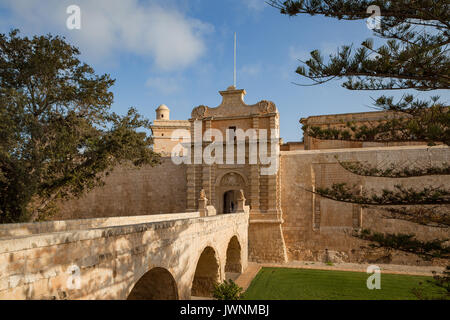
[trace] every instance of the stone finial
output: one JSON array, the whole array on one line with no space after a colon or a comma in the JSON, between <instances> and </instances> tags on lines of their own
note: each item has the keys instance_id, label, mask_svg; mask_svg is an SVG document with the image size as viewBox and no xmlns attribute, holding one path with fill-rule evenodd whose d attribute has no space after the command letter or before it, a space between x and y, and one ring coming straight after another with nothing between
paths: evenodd
<instances>
[{"instance_id":1,"label":"stone finial","mask_svg":"<svg viewBox=\"0 0 450 320\"><path fill-rule=\"evenodd\" d=\"M207 200L205 190L203 189L201 189L200 194L199 200Z\"/></svg>"},{"instance_id":2,"label":"stone finial","mask_svg":"<svg viewBox=\"0 0 450 320\"><path fill-rule=\"evenodd\" d=\"M200 216L207 216L207 203L208 199L206 198L206 194L204 189L201 189L199 198L198 203L198 210L200 214Z\"/></svg>"},{"instance_id":3,"label":"stone finial","mask_svg":"<svg viewBox=\"0 0 450 320\"><path fill-rule=\"evenodd\" d=\"M245 200L244 192L241 188L239 191L239 197L237 203L237 212L244 212Z\"/></svg>"},{"instance_id":4,"label":"stone finial","mask_svg":"<svg viewBox=\"0 0 450 320\"><path fill-rule=\"evenodd\" d=\"M237 200L246 200L244 194L244 192L241 188L239 191L239 199Z\"/></svg>"}]
</instances>

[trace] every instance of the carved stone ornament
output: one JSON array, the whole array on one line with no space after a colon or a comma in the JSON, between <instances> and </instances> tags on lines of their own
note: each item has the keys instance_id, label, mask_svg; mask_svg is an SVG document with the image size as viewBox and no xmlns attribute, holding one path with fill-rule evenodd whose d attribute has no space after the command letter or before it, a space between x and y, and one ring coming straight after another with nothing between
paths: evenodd
<instances>
[{"instance_id":1,"label":"carved stone ornament","mask_svg":"<svg viewBox=\"0 0 450 320\"><path fill-rule=\"evenodd\" d=\"M258 108L259 112L263 114L272 113L276 112L276 107L274 103L270 101L264 100L263 100L258 103Z\"/></svg>"},{"instance_id":2,"label":"carved stone ornament","mask_svg":"<svg viewBox=\"0 0 450 320\"><path fill-rule=\"evenodd\" d=\"M195 108L194 108L191 114L191 118L194 119L200 119L204 118L207 108L206 106L202 105L199 106Z\"/></svg>"},{"instance_id":3,"label":"carved stone ornament","mask_svg":"<svg viewBox=\"0 0 450 320\"><path fill-rule=\"evenodd\" d=\"M240 186L244 184L242 177L237 174L232 172L227 174L222 178L221 183L222 186Z\"/></svg>"}]
</instances>

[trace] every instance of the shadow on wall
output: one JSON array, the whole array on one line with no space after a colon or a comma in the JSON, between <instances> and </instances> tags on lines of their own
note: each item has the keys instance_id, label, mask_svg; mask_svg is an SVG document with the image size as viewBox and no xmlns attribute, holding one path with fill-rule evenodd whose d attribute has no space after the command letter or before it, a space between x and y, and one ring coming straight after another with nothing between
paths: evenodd
<instances>
[{"instance_id":1,"label":"shadow on wall","mask_svg":"<svg viewBox=\"0 0 450 320\"><path fill-rule=\"evenodd\" d=\"M226 259L225 272L228 273L242 273L241 254L241 248L238 240L236 236L233 236L229 242L227 250Z\"/></svg>"},{"instance_id":2,"label":"shadow on wall","mask_svg":"<svg viewBox=\"0 0 450 320\"><path fill-rule=\"evenodd\" d=\"M220 250L227 248L225 261L218 261L225 253L206 245L200 255L194 244L190 240L198 228L195 224L209 223L210 218L199 219L186 219L103 227L83 230L69 230L61 232L36 234L14 239L1 239L2 254L8 257L8 262L2 267L2 271L11 284L15 278L14 287L0 290L0 299L119 299L142 300L188 299L192 296L210 297L215 283L221 279L222 272L221 265L225 262L225 272L242 272L241 247L236 236L231 237L228 243L223 243ZM68 280L74 277L68 271L72 266L76 266L79 272L79 286L75 287L76 281L70 286ZM16 269L23 264L24 251L26 251L27 268ZM10 251L12 243L16 249L24 247L18 251ZM229 215L223 217L228 220ZM201 224L200 229L206 227Z\"/></svg>"},{"instance_id":3,"label":"shadow on wall","mask_svg":"<svg viewBox=\"0 0 450 320\"><path fill-rule=\"evenodd\" d=\"M178 298L177 286L175 280L172 275L167 269L157 267L152 269L143 275L138 281L133 288L127 299L128 300L177 300Z\"/></svg>"},{"instance_id":4,"label":"shadow on wall","mask_svg":"<svg viewBox=\"0 0 450 320\"><path fill-rule=\"evenodd\" d=\"M212 247L206 247L203 251L198 261L195 272L191 290L191 296L208 297L212 297L212 293L214 289L214 284L218 282L220 278L220 273L219 260L217 257L216 253Z\"/></svg>"}]
</instances>

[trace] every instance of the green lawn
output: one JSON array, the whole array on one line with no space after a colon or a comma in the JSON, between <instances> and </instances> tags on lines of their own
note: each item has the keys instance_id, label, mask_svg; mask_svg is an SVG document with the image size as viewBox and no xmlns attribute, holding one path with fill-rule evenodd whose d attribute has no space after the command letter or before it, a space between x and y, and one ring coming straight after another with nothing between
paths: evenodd
<instances>
[{"instance_id":1,"label":"green lawn","mask_svg":"<svg viewBox=\"0 0 450 320\"><path fill-rule=\"evenodd\" d=\"M244 294L244 299L262 299L275 300L279 299L294 300L349 300L353 299L370 300L374 299L395 300L416 299L416 296L412 294L411 289L415 287L419 287L419 283L423 283L420 287L424 289L427 295L436 296L443 292L426 282L432 277L386 274L381 273L381 289L369 290L366 285L367 278L371 275L361 272L334 271L303 269L277 268L262 268L253 280L249 287Z\"/></svg>"}]
</instances>

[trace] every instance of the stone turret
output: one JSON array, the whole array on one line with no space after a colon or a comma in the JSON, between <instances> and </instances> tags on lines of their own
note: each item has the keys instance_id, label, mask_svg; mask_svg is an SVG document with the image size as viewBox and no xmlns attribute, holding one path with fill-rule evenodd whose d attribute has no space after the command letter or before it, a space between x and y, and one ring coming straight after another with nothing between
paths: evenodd
<instances>
[{"instance_id":1,"label":"stone turret","mask_svg":"<svg viewBox=\"0 0 450 320\"><path fill-rule=\"evenodd\" d=\"M180 129L184 129L189 136L190 122L186 120L170 120L170 110L165 104L161 104L156 110L156 118L151 126L153 139L153 151L160 153L164 156L170 155L172 150L180 141L172 141L172 133L176 130Z\"/></svg>"},{"instance_id":2,"label":"stone turret","mask_svg":"<svg viewBox=\"0 0 450 320\"><path fill-rule=\"evenodd\" d=\"M156 120L170 120L170 110L165 104L161 104L156 110Z\"/></svg>"}]
</instances>

